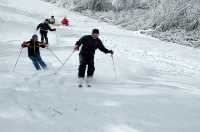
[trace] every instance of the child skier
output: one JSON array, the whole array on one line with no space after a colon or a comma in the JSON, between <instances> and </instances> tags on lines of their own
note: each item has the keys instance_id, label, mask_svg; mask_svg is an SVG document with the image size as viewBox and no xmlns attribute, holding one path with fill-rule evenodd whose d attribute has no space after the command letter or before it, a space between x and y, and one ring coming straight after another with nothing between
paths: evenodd
<instances>
[{"instance_id":1,"label":"child skier","mask_svg":"<svg viewBox=\"0 0 200 132\"><path fill-rule=\"evenodd\" d=\"M47 65L45 63L42 59L40 55L40 49L39 49L40 47L44 48L47 46L41 42L38 41L38 37L36 34L32 36L31 40L27 42L23 42L22 46L21 44L22 48L24 48L28 47L28 55L29 57L32 61L36 69L37 70L41 70L41 66L43 69L47 69Z\"/></svg>"}]
</instances>

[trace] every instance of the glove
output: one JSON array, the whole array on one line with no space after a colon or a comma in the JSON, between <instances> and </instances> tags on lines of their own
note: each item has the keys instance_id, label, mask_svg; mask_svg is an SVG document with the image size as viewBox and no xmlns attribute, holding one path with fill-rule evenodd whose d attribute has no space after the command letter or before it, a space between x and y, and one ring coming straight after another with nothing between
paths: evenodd
<instances>
[{"instance_id":1,"label":"glove","mask_svg":"<svg viewBox=\"0 0 200 132\"><path fill-rule=\"evenodd\" d=\"M55 31L56 31L56 28L52 29Z\"/></svg>"},{"instance_id":2,"label":"glove","mask_svg":"<svg viewBox=\"0 0 200 132\"><path fill-rule=\"evenodd\" d=\"M42 45L39 46L43 48L47 47L47 45L46 44L42 44Z\"/></svg>"},{"instance_id":3,"label":"glove","mask_svg":"<svg viewBox=\"0 0 200 132\"><path fill-rule=\"evenodd\" d=\"M29 46L25 43L27 42L23 42L21 46L23 48L25 48Z\"/></svg>"},{"instance_id":4,"label":"glove","mask_svg":"<svg viewBox=\"0 0 200 132\"><path fill-rule=\"evenodd\" d=\"M79 46L77 44L74 48L74 51L79 51Z\"/></svg>"},{"instance_id":5,"label":"glove","mask_svg":"<svg viewBox=\"0 0 200 132\"><path fill-rule=\"evenodd\" d=\"M114 54L113 50L109 50L109 53L113 55Z\"/></svg>"}]
</instances>

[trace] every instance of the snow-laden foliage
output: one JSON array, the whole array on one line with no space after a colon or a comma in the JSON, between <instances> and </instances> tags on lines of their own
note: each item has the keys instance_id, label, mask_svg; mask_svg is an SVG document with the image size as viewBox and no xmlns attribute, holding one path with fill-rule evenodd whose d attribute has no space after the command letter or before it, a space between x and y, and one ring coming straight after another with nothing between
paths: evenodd
<instances>
[{"instance_id":1,"label":"snow-laden foliage","mask_svg":"<svg viewBox=\"0 0 200 132\"><path fill-rule=\"evenodd\" d=\"M184 45L192 46L193 47L197 47L199 44L200 36L199 38L200 34L199 32L200 28L199 23L200 25L200 1L198 0L161 0L159 5L155 8L152 8L153 14L152 28L155 29L151 32L148 33L154 36L163 40L165 40L170 41Z\"/></svg>"},{"instance_id":2,"label":"snow-laden foliage","mask_svg":"<svg viewBox=\"0 0 200 132\"><path fill-rule=\"evenodd\" d=\"M65 7L71 9L79 11L88 9L91 10L96 11L100 11L111 10L112 8L112 2L111 4L110 0L44 0L46 1L54 3L57 3L57 5Z\"/></svg>"},{"instance_id":3,"label":"snow-laden foliage","mask_svg":"<svg viewBox=\"0 0 200 132\"><path fill-rule=\"evenodd\" d=\"M63 6L71 9L82 10L88 9L98 11L118 10L117 11L126 9L136 8L140 8L147 7L147 3L153 3L151 2L146 2L150 0L44 0L46 1L54 3L56 3L60 6Z\"/></svg>"},{"instance_id":4,"label":"snow-laden foliage","mask_svg":"<svg viewBox=\"0 0 200 132\"><path fill-rule=\"evenodd\" d=\"M122 10L126 10L128 12L133 12L133 10L142 9L147 10L147 12L151 11L152 13L153 23L149 23L154 27L162 31L166 31L171 29L172 28L176 28L178 27L183 28L189 31L193 30L197 28L199 24L200 8L200 1L198 0L45 0L51 2L56 3L61 6L62 6L80 11L88 9L90 10L97 11L111 11L109 10L117 11L118 16L120 16L121 11L123 16L124 11ZM131 13L126 13L129 14L131 17ZM129 16L124 16L127 17Z\"/></svg>"},{"instance_id":5,"label":"snow-laden foliage","mask_svg":"<svg viewBox=\"0 0 200 132\"><path fill-rule=\"evenodd\" d=\"M154 18L156 19L154 20L156 28L162 31L166 31L171 29L174 28L182 28L188 31L196 30L195 29L199 27L200 7L200 1L194 0L163 0L159 6L155 10Z\"/></svg>"},{"instance_id":6,"label":"snow-laden foliage","mask_svg":"<svg viewBox=\"0 0 200 132\"><path fill-rule=\"evenodd\" d=\"M99 18L105 21L120 25L128 29L135 30L151 29L152 30L149 34L153 35L155 37L161 38L164 40L166 39L174 42L188 44L194 43L192 41L198 42L197 41L200 35L199 31L200 29L200 0L45 0L50 1L59 5L73 10L80 11L86 15L88 15L91 17Z\"/></svg>"},{"instance_id":7,"label":"snow-laden foliage","mask_svg":"<svg viewBox=\"0 0 200 132\"><path fill-rule=\"evenodd\" d=\"M138 9L142 9L146 10L146 11L149 16L149 10L152 14L151 18L152 17L153 19L151 23L148 23L152 26L157 29L162 31L166 31L171 29L172 28L182 28L188 30L186 31L191 31L197 28L199 24L200 8L200 1L198 0L47 0L45 1L50 1L54 3L56 3L60 6L63 6L72 9L80 11L84 10L101 11L115 11L116 14L121 17L124 13L124 9L130 16L125 15L125 17L129 17L130 20L132 18L131 14L138 15L130 12L133 12ZM116 17L114 18L118 18L120 17ZM145 12L144 15L146 14Z\"/></svg>"}]
</instances>

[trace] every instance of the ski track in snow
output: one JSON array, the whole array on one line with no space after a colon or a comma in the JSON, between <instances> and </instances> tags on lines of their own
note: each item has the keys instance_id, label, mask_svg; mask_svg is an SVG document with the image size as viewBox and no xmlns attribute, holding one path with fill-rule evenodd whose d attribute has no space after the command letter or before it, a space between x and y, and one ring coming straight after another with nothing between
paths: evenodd
<instances>
[{"instance_id":1,"label":"ski track in snow","mask_svg":"<svg viewBox=\"0 0 200 132\"><path fill-rule=\"evenodd\" d=\"M183 47L175 44L163 42L159 40L139 34L140 33L124 30L92 19L66 10L38 0L33 1L19 0L15 1L11 0L0 0L0 27L1 31L0 42L1 47L0 60L0 127L2 132L75 132L177 132L199 132L200 128L200 91L199 87L200 67L200 50ZM33 66L27 56L27 49L24 49L14 73L12 69L20 50L20 45L23 40L29 40L32 34L35 33L35 26L45 18L53 14L59 20L67 14L72 24L68 27L61 26L57 27L57 32L49 32L50 48L63 62L71 52L76 41L82 36L90 33L93 28L99 28L101 32L101 38L106 47L113 49L115 51L114 60L116 65L117 77L116 79L110 55L105 55L97 50L95 61L96 66L95 79L92 88L77 88L77 81L78 53L74 53L73 55L60 72L56 75L52 74L60 67L60 63L56 59L47 49L41 49L41 56L50 68L46 71L36 72Z\"/></svg>"}]
</instances>

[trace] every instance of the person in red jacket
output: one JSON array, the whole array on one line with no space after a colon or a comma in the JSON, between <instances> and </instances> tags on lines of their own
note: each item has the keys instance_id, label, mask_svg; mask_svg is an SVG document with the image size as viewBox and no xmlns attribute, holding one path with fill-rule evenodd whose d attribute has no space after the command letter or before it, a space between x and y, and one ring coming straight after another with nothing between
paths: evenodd
<instances>
[{"instance_id":1,"label":"person in red jacket","mask_svg":"<svg viewBox=\"0 0 200 132\"><path fill-rule=\"evenodd\" d=\"M69 19L68 21L67 17L64 17L62 21L61 22L62 25L68 26L69 24Z\"/></svg>"}]
</instances>

